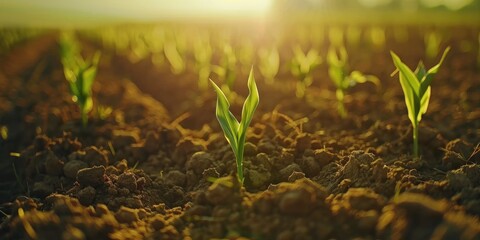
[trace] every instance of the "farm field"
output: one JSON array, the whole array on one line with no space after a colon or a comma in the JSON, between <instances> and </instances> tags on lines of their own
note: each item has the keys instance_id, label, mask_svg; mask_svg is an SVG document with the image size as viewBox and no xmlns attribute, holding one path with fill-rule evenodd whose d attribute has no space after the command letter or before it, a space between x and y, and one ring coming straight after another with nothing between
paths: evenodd
<instances>
[{"instance_id":1,"label":"farm field","mask_svg":"<svg viewBox=\"0 0 480 240\"><path fill-rule=\"evenodd\" d=\"M244 21L132 23L63 30L16 28L5 28L0 31L3 40L0 52L0 239L389 239L480 239L480 45L480 22L431 23L320 21L305 19L301 21ZM221 119L221 114L228 119L231 115L219 105L223 95L237 121ZM229 137L225 125L231 124L238 137ZM426 70L414 71L421 61Z\"/></svg>"}]
</instances>

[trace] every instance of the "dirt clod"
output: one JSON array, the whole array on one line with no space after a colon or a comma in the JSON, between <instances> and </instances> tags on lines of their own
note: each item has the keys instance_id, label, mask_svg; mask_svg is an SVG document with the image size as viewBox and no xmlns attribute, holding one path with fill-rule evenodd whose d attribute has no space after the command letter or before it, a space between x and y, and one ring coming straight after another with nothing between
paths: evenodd
<instances>
[{"instance_id":1,"label":"dirt clod","mask_svg":"<svg viewBox=\"0 0 480 240\"><path fill-rule=\"evenodd\" d=\"M91 186L95 187L97 186L101 186L104 182L105 167L103 166L94 166L96 167L82 169L78 171L77 176L77 180L81 185L86 186Z\"/></svg>"},{"instance_id":2,"label":"dirt clod","mask_svg":"<svg viewBox=\"0 0 480 240\"><path fill-rule=\"evenodd\" d=\"M81 204L85 205L89 205L93 203L96 193L96 189L90 186L89 186L87 187L82 189L78 192L77 196Z\"/></svg>"},{"instance_id":3,"label":"dirt clod","mask_svg":"<svg viewBox=\"0 0 480 240\"><path fill-rule=\"evenodd\" d=\"M116 183L118 187L127 189L131 192L133 192L137 190L137 184L135 176L132 172L125 172L119 175Z\"/></svg>"},{"instance_id":4,"label":"dirt clod","mask_svg":"<svg viewBox=\"0 0 480 240\"><path fill-rule=\"evenodd\" d=\"M63 168L63 171L64 175L72 179L76 179L78 171L80 170L88 167L88 164L82 161L78 160L71 160L67 162L66 162Z\"/></svg>"}]
</instances>

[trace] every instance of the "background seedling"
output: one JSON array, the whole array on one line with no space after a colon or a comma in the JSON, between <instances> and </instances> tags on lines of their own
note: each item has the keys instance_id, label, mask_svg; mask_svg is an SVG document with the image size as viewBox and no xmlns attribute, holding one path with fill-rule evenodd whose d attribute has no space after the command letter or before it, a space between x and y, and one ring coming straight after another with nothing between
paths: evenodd
<instances>
[{"instance_id":1,"label":"background seedling","mask_svg":"<svg viewBox=\"0 0 480 240\"><path fill-rule=\"evenodd\" d=\"M274 79L277 74L279 70L280 64L280 59L278 51L276 47L274 46L273 46L269 48L264 48L259 51L260 64L259 68L260 72L264 78L266 83L270 84L274 84Z\"/></svg>"},{"instance_id":2,"label":"background seedling","mask_svg":"<svg viewBox=\"0 0 480 240\"><path fill-rule=\"evenodd\" d=\"M418 127L423 115L427 110L431 93L431 84L433 77L438 71L451 47L447 47L444 52L438 64L426 71L426 69L421 61L414 72L405 64L401 60L395 53L391 51L391 55L394 63L397 69L392 75L399 71L399 80L403 90L409 118L412 124L413 130L413 153L415 157L419 157L418 134Z\"/></svg>"},{"instance_id":3,"label":"background seedling","mask_svg":"<svg viewBox=\"0 0 480 240\"><path fill-rule=\"evenodd\" d=\"M349 73L348 59L348 55L346 49L342 46L337 51L335 48L331 47L328 52L327 57L327 62L329 66L328 72L331 79L334 83L336 87L337 108L338 112L343 119L347 116L347 112L344 105L345 92L350 88L354 86L359 83L371 82L378 86L380 85L378 78L372 75L365 75L359 71L353 71Z\"/></svg>"},{"instance_id":4,"label":"background seedling","mask_svg":"<svg viewBox=\"0 0 480 240\"><path fill-rule=\"evenodd\" d=\"M211 61L213 52L207 33L207 35L200 37L196 38L194 44L194 48L195 68L198 73L199 80L198 81L198 85L200 89L205 90L208 85L208 80L211 70Z\"/></svg>"},{"instance_id":5,"label":"background seedling","mask_svg":"<svg viewBox=\"0 0 480 240\"><path fill-rule=\"evenodd\" d=\"M296 95L298 98L302 98L305 96L305 92L306 88L310 86L313 82L312 70L320 64L321 64L322 60L318 53L314 48L310 49L306 54L298 45L293 48L294 57L292 61L291 67L291 71L293 75L297 77L300 81L297 82L296 91Z\"/></svg>"},{"instance_id":6,"label":"background seedling","mask_svg":"<svg viewBox=\"0 0 480 240\"><path fill-rule=\"evenodd\" d=\"M237 96L233 90L234 85L236 77L234 68L236 68L237 58L233 49L231 45L225 42L223 49L223 55L220 61L219 65L212 65L212 71L217 74L219 78L223 80L223 84L221 85L221 89L230 101L236 101Z\"/></svg>"},{"instance_id":7,"label":"background seedling","mask_svg":"<svg viewBox=\"0 0 480 240\"><path fill-rule=\"evenodd\" d=\"M174 74L179 74L184 72L186 68L186 66L185 62L182 57L182 56L177 48L177 44L175 40L170 40L165 42L164 49L164 53L166 58L169 62L171 66L171 69Z\"/></svg>"},{"instance_id":8,"label":"background seedling","mask_svg":"<svg viewBox=\"0 0 480 240\"><path fill-rule=\"evenodd\" d=\"M440 49L440 45L442 42L442 37L440 33L436 31L431 31L427 33L426 33L424 37L426 56L429 59L434 59L438 54Z\"/></svg>"},{"instance_id":9,"label":"background seedling","mask_svg":"<svg viewBox=\"0 0 480 240\"><path fill-rule=\"evenodd\" d=\"M80 55L78 44L72 35L63 33L60 39L61 57L65 77L69 83L70 90L72 95L72 100L78 104L80 110L83 128L87 126L88 120L88 113L93 109L92 89L93 83L96 75L98 63L100 58L100 52L96 52L91 59L86 60Z\"/></svg>"},{"instance_id":10,"label":"background seedling","mask_svg":"<svg viewBox=\"0 0 480 240\"><path fill-rule=\"evenodd\" d=\"M210 80L217 94L216 112L216 116L224 133L224 135L231 147L236 158L237 172L237 177L242 185L244 181L243 164L244 147L246 138L246 131L253 117L253 115L259 102L259 96L253 73L253 67L250 72L247 85L248 85L249 93L244 103L242 110L242 117L240 123L229 110L230 104L222 90L211 80Z\"/></svg>"}]
</instances>

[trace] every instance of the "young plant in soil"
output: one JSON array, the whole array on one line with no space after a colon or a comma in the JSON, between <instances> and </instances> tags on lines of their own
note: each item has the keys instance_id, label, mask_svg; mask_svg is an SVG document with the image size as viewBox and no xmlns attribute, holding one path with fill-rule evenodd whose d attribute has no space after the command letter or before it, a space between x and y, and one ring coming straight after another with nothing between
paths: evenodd
<instances>
[{"instance_id":1,"label":"young plant in soil","mask_svg":"<svg viewBox=\"0 0 480 240\"><path fill-rule=\"evenodd\" d=\"M63 34L60 39L61 61L63 65L64 74L66 79L69 83L69 87L72 95L72 100L77 103L80 109L81 119L83 127L86 127L88 122L88 113L93 109L92 88L95 78L100 57L100 52L96 52L90 59L85 59L81 56L78 44L72 35Z\"/></svg>"},{"instance_id":2,"label":"young plant in soil","mask_svg":"<svg viewBox=\"0 0 480 240\"><path fill-rule=\"evenodd\" d=\"M350 88L354 86L359 83L371 82L378 86L380 85L378 78L372 75L365 75L359 71L353 71L349 73L348 56L345 48L343 46L336 50L335 48L331 47L328 52L327 57L327 62L329 66L328 72L331 79L334 83L336 87L337 108L339 115L343 118L347 117L347 112L344 104L345 92Z\"/></svg>"},{"instance_id":3,"label":"young plant in soil","mask_svg":"<svg viewBox=\"0 0 480 240\"><path fill-rule=\"evenodd\" d=\"M233 90L234 85L236 78L235 70L237 63L237 57L233 48L229 43L224 43L223 50L223 55L220 61L220 65L212 65L212 71L217 74L219 78L223 80L223 84L221 86L222 90L228 99L232 102L237 101L238 96Z\"/></svg>"},{"instance_id":4,"label":"young plant in soil","mask_svg":"<svg viewBox=\"0 0 480 240\"><path fill-rule=\"evenodd\" d=\"M250 72L247 85L248 85L249 93L244 103L242 110L242 117L240 123L229 110L230 104L222 90L211 80L210 80L217 94L216 112L216 116L224 133L224 135L231 147L234 153L236 160L237 172L237 176L241 185L244 182L243 165L244 148L246 137L246 131L253 117L253 115L259 102L259 93L255 81L252 68Z\"/></svg>"},{"instance_id":5,"label":"young plant in soil","mask_svg":"<svg viewBox=\"0 0 480 240\"><path fill-rule=\"evenodd\" d=\"M278 51L276 47L274 46L273 46L269 48L264 48L259 51L260 64L259 67L260 72L265 79L265 82L269 84L273 84L274 82L275 77L277 74L279 70L280 64L280 59Z\"/></svg>"},{"instance_id":6,"label":"young plant in soil","mask_svg":"<svg viewBox=\"0 0 480 240\"><path fill-rule=\"evenodd\" d=\"M164 47L164 53L166 58L169 62L171 66L171 69L174 74L179 74L183 73L186 69L186 64L179 50L178 49L178 43L174 40L170 40L165 42Z\"/></svg>"},{"instance_id":7,"label":"young plant in soil","mask_svg":"<svg viewBox=\"0 0 480 240\"><path fill-rule=\"evenodd\" d=\"M405 64L401 60L392 50L391 54L394 64L397 69L392 75L393 76L398 70L399 74L399 80L403 90L409 118L412 124L413 130L413 153L415 157L419 157L418 134L419 136L418 127L423 115L427 110L431 93L431 84L433 77L438 71L451 47L447 47L444 52L438 64L426 71L426 70L422 62L419 63L415 71L413 71Z\"/></svg>"},{"instance_id":8,"label":"young plant in soil","mask_svg":"<svg viewBox=\"0 0 480 240\"><path fill-rule=\"evenodd\" d=\"M424 37L425 49L425 54L428 59L434 59L438 55L442 41L442 36L439 32L433 31L429 31L431 32L426 33Z\"/></svg>"},{"instance_id":9,"label":"young plant in soil","mask_svg":"<svg viewBox=\"0 0 480 240\"><path fill-rule=\"evenodd\" d=\"M298 45L293 48L294 56L291 66L291 71L293 75L297 77L300 81L297 82L296 89L296 96L299 98L304 98L306 89L308 87L313 83L313 79L312 72L314 68L321 64L322 60L318 53L314 48L310 49L306 54Z\"/></svg>"},{"instance_id":10,"label":"young plant in soil","mask_svg":"<svg viewBox=\"0 0 480 240\"><path fill-rule=\"evenodd\" d=\"M195 37L194 46L195 68L197 70L199 79L198 85L201 90L206 90L208 86L208 80L211 70L211 61L213 52L208 35L206 35L196 38Z\"/></svg>"}]
</instances>

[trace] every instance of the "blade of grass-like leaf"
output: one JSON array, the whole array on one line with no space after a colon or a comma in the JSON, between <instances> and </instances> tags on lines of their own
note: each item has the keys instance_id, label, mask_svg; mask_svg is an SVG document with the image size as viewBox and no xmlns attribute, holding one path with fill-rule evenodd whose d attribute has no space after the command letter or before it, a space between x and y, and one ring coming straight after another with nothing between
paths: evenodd
<instances>
[{"instance_id":1,"label":"blade of grass-like leaf","mask_svg":"<svg viewBox=\"0 0 480 240\"><path fill-rule=\"evenodd\" d=\"M423 95L429 86L430 86L433 79L434 74L436 74L437 73L445 58L450 49L450 47L447 47L444 52L438 64L437 64L433 67L429 69L423 79L421 79L421 83L420 87L419 96L423 97Z\"/></svg>"},{"instance_id":2,"label":"blade of grass-like leaf","mask_svg":"<svg viewBox=\"0 0 480 240\"><path fill-rule=\"evenodd\" d=\"M253 68L252 68L249 75L248 82L249 95L247 97L244 103L242 110L242 117L239 129L240 136L244 138L245 136L246 130L248 127L253 117L253 115L258 105L259 101L259 95L257 87L255 81L253 73ZM240 139L240 143L241 141L243 139Z\"/></svg>"},{"instance_id":3,"label":"blade of grass-like leaf","mask_svg":"<svg viewBox=\"0 0 480 240\"><path fill-rule=\"evenodd\" d=\"M415 95L413 91L405 78L401 72L399 76L400 81L404 94L405 101L408 113L408 116L413 125L414 123L415 125L416 113L414 99L415 101Z\"/></svg>"},{"instance_id":4,"label":"blade of grass-like leaf","mask_svg":"<svg viewBox=\"0 0 480 240\"><path fill-rule=\"evenodd\" d=\"M417 121L420 122L422 118L422 115L427 111L429 103L429 101L431 93L431 87L428 87L421 99L420 106L420 110L417 116Z\"/></svg>"},{"instance_id":5,"label":"blade of grass-like leaf","mask_svg":"<svg viewBox=\"0 0 480 240\"><path fill-rule=\"evenodd\" d=\"M403 74L406 81L415 95L419 97L419 90L420 84L416 78L416 76L409 67L404 64L396 54L392 51L390 51L394 64L400 72L402 74Z\"/></svg>"},{"instance_id":6,"label":"blade of grass-like leaf","mask_svg":"<svg viewBox=\"0 0 480 240\"><path fill-rule=\"evenodd\" d=\"M96 75L96 66L93 66L89 67L82 73L81 78L83 78L83 88L82 90L84 94L88 95L92 94L91 93L92 86Z\"/></svg>"},{"instance_id":7,"label":"blade of grass-like leaf","mask_svg":"<svg viewBox=\"0 0 480 240\"><path fill-rule=\"evenodd\" d=\"M446 56L450 50L450 47L447 47L444 51L444 52L438 64L428 70L427 74L434 74L438 72L438 70L442 64L444 60L446 57Z\"/></svg>"},{"instance_id":8,"label":"blade of grass-like leaf","mask_svg":"<svg viewBox=\"0 0 480 240\"><path fill-rule=\"evenodd\" d=\"M235 154L237 153L237 147L238 143L237 134L239 124L237 120L229 110L230 105L225 95L219 87L211 80L210 81L214 87L217 94L216 115L218 120L227 140L231 146Z\"/></svg>"}]
</instances>

